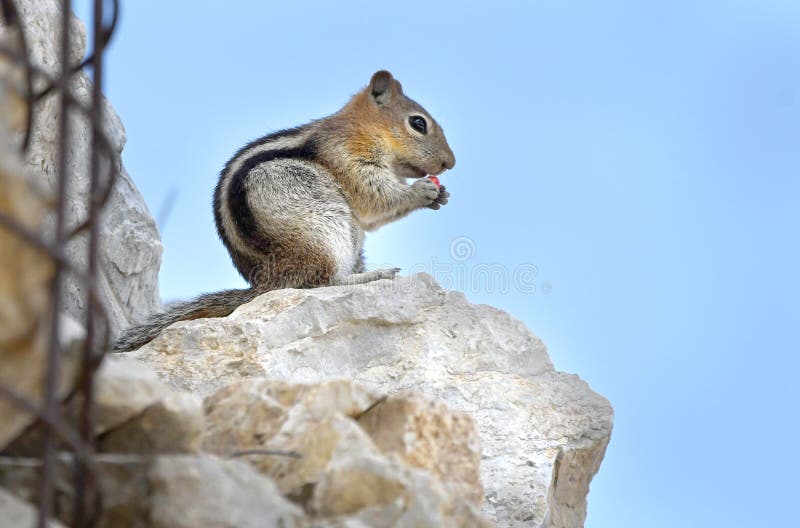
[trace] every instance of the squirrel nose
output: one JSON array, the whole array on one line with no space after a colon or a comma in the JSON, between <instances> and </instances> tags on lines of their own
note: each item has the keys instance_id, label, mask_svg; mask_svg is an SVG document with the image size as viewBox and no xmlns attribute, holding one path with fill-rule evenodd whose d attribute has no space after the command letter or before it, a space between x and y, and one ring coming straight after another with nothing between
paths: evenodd
<instances>
[{"instance_id":1,"label":"squirrel nose","mask_svg":"<svg viewBox=\"0 0 800 528\"><path fill-rule=\"evenodd\" d=\"M442 170L451 169L454 167L456 161L454 155L451 151L443 160L441 165L442 169Z\"/></svg>"}]
</instances>

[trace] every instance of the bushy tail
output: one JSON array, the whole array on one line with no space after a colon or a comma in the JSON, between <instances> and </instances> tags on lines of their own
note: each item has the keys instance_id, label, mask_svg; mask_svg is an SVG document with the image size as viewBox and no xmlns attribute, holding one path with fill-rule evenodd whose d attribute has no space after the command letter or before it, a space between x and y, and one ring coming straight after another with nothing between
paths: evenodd
<instances>
[{"instance_id":1,"label":"bushy tail","mask_svg":"<svg viewBox=\"0 0 800 528\"><path fill-rule=\"evenodd\" d=\"M231 313L239 306L254 299L260 292L254 289L235 289L211 293L202 295L191 301L177 303L169 307L167 311L153 315L146 324L130 328L117 340L113 348L113 352L128 352L139 348L154 339L168 326L179 321L190 320L202 318L225 317Z\"/></svg>"}]
</instances>

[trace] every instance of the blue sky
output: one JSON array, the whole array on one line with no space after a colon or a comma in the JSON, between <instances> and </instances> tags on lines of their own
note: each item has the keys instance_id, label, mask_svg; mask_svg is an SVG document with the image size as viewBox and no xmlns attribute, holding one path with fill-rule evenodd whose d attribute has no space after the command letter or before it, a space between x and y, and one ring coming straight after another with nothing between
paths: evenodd
<instances>
[{"instance_id":1,"label":"blue sky","mask_svg":"<svg viewBox=\"0 0 800 528\"><path fill-rule=\"evenodd\" d=\"M388 68L443 126L458 160L455 169L441 176L453 196L443 210L420 212L367 237L368 261L411 269L450 269L439 277L472 299L508 310L546 341L557 369L578 373L613 403L616 413L613 439L589 497L588 528L791 526L796 522L798 451L800 287L800 1L669 1L393 2L189 2L125 1L121 27L109 56L107 90L128 131L125 164L160 223L165 249L160 288L165 301L243 285L215 233L209 201L219 170L237 148L253 137L333 113L379 69ZM458 280L487 264L525 280L509 287ZM451 254L452 241L469 250L467 259ZM177 197L168 217L163 214L171 195Z\"/></svg>"}]
</instances>

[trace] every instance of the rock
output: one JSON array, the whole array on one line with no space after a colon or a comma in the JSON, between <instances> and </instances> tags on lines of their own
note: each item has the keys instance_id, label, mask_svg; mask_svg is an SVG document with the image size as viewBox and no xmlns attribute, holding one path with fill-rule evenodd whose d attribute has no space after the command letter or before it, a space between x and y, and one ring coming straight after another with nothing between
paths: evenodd
<instances>
[{"instance_id":1,"label":"rock","mask_svg":"<svg viewBox=\"0 0 800 528\"><path fill-rule=\"evenodd\" d=\"M398 393L379 403L362 415L358 421L383 453L397 454L406 465L426 470L435 477L454 495L463 497L479 508L484 498L479 469L481 455L479 434L475 422L471 416L462 412L454 412L441 402L410 392Z\"/></svg>"},{"instance_id":2,"label":"rock","mask_svg":"<svg viewBox=\"0 0 800 528\"><path fill-rule=\"evenodd\" d=\"M266 377L298 382L318 382L330 377L355 375L374 386L381 386L392 376L430 378L465 375L475 372L494 371L523 376L534 376L553 370L543 343L509 315L487 306L472 306L459 292L444 292L428 275L420 274L392 281L378 281L359 287L342 286L304 290L280 290L267 293L240 307L230 317L180 322L166 329L161 336L132 355L153 365L176 388L208 394L227 383L246 377Z\"/></svg>"},{"instance_id":3,"label":"rock","mask_svg":"<svg viewBox=\"0 0 800 528\"><path fill-rule=\"evenodd\" d=\"M9 231L0 227L0 386L36 406L42 406L51 328L50 283L53 271L52 260L40 251L26 244ZM0 139L0 205L0 213L15 219L33 232L37 227L32 219L41 210L40 204L24 182L4 170L13 157L4 155L1 136ZM74 386L79 356L85 339L85 333L81 325L66 315L59 315L59 340L61 366L56 383L56 395L62 399ZM36 418L22 407L8 398L0 397L0 449L4 448Z\"/></svg>"},{"instance_id":4,"label":"rock","mask_svg":"<svg viewBox=\"0 0 800 528\"><path fill-rule=\"evenodd\" d=\"M40 489L39 485L41 466L41 461L37 459L18 457L9 457L2 455L0 459L0 488L7 491L17 498L29 504L38 504L39 498L38 494ZM71 511L71 496L62 492L66 489L71 487L69 473L61 470L63 465L60 460L54 480L54 487L56 491L53 516L64 522L71 522L66 516L60 515L61 511Z\"/></svg>"},{"instance_id":5,"label":"rock","mask_svg":"<svg viewBox=\"0 0 800 528\"><path fill-rule=\"evenodd\" d=\"M332 380L317 385L291 384L263 379L236 382L207 397L204 402L207 423L203 446L206 451L225 456L241 451L267 449L272 445L272 440L288 424L287 430L296 431L304 424L311 423L334 415L355 416L363 412L380 399L380 395L348 380Z\"/></svg>"},{"instance_id":6,"label":"rock","mask_svg":"<svg viewBox=\"0 0 800 528\"><path fill-rule=\"evenodd\" d=\"M430 527L493 526L469 502L455 494L448 494L439 482L423 471L410 469L380 454L358 427L347 432L341 421L336 428L333 423L323 424L312 434L321 433L323 438L335 444L330 460L318 477L309 502L309 509L321 516L349 516L373 527Z\"/></svg>"},{"instance_id":7,"label":"rock","mask_svg":"<svg viewBox=\"0 0 800 528\"><path fill-rule=\"evenodd\" d=\"M552 372L530 379L508 377L495 373L482 373L460 385L463 408L468 409L484 432L487 424L494 423L489 432L482 435L483 458L482 463L483 480L487 490L485 510L491 512L497 519L509 520L509 526L524 526L532 520L536 522L533 526L563 527L582 526L586 515L586 499L590 477L586 479L587 473L594 476L605 452L611 429L612 411L608 401L593 392L577 376L556 372ZM558 466L560 453L576 449L585 449L596 463L582 468ZM561 486L566 500L562 502L552 499L556 488Z\"/></svg>"},{"instance_id":8,"label":"rock","mask_svg":"<svg viewBox=\"0 0 800 528\"><path fill-rule=\"evenodd\" d=\"M413 526L417 527L464 526L490 526L477 510L482 496L478 475L480 452L476 449L464 450L462 443L477 442L477 430L471 420L460 413L449 413L444 405L410 394L390 399L387 407L381 410L385 398L349 380L333 380L315 384L296 384L260 379L238 381L207 397L205 403L208 427L204 448L220 454L246 453L251 464L274 479L279 489L314 517L359 520L373 527ZM425 456L419 451L429 447L445 449L452 432L463 433L463 438L455 441L455 452L444 455L438 450ZM388 440L395 434L404 435L403 426L408 428L406 444L416 449L398 456L398 446ZM361 425L365 418L370 432L388 445L386 450L380 449ZM465 465L449 475L442 475L441 471L458 460ZM425 469L431 469L434 477L407 464L403 455ZM417 428L401 421L398 417L417 419ZM435 478L442 478L449 486L443 487ZM444 462L437 464L437 454Z\"/></svg>"},{"instance_id":9,"label":"rock","mask_svg":"<svg viewBox=\"0 0 800 528\"><path fill-rule=\"evenodd\" d=\"M343 443L345 451L334 456L315 487L309 508L321 515L334 516L349 516L373 527L421 527L433 527L494 526L466 501L456 495L448 494L442 486L426 472L407 468L376 454L376 450L347 449Z\"/></svg>"},{"instance_id":10,"label":"rock","mask_svg":"<svg viewBox=\"0 0 800 528\"><path fill-rule=\"evenodd\" d=\"M270 445L272 449L289 453L299 453L299 458L283 457L263 457L255 464L274 479L282 492L300 504L306 506L311 498L317 495L317 485L335 461L351 457L354 453L361 457L382 458L377 448L368 436L355 422L340 415L333 415L320 420L309 420L284 429L283 434L274 438ZM340 510L317 506L313 510L323 514L333 514L349 513L384 499L392 490L371 489L367 497L359 490L355 491L349 500L350 506L340 506Z\"/></svg>"},{"instance_id":11,"label":"rock","mask_svg":"<svg viewBox=\"0 0 800 528\"><path fill-rule=\"evenodd\" d=\"M283 498L269 479L259 474L246 463L219 459L210 455L192 456L180 455L166 456L100 455L95 457L98 481L103 490L97 528L174 528L206 526L238 528L290 528L303 526L303 515L301 510ZM35 502L39 487L37 475L40 462L34 459L0 457L0 484L17 496ZM72 477L74 462L70 456L62 455L59 459L56 478L56 513L63 522L71 522L73 498Z\"/></svg>"},{"instance_id":12,"label":"rock","mask_svg":"<svg viewBox=\"0 0 800 528\"><path fill-rule=\"evenodd\" d=\"M45 375L52 323L52 308L51 287L54 271L53 260L40 249L31 245L17 234L0 224L0 386L38 406L43 400ZM16 148L11 148L8 132L10 125L5 119L6 115L0 115L0 213L34 235L41 232L48 206L44 199L31 185L28 172ZM59 397L65 396L74 386L77 361L85 336L83 329L74 319L62 313L59 325L62 368L58 374L57 393ZM0 396L0 450L36 419L29 412L7 398ZM0 86L0 97L7 93ZM0 71L0 84L4 80Z\"/></svg>"},{"instance_id":13,"label":"rock","mask_svg":"<svg viewBox=\"0 0 800 528\"><path fill-rule=\"evenodd\" d=\"M511 316L491 307L471 305L461 293L444 291L428 275L420 274L391 281L383 280L364 285L270 292L239 308L228 317L180 322L166 329L156 340L128 356L150 363L171 386L207 395L236 380L266 376L294 383L314 383L334 377L347 377L385 394L409 389L441 400L450 408L470 414L478 425L483 455L480 472L486 496L484 511L504 527L583 526L589 482L598 468L611 434L612 412L610 404L576 376L554 371L542 342Z\"/></svg>"},{"instance_id":14,"label":"rock","mask_svg":"<svg viewBox=\"0 0 800 528\"><path fill-rule=\"evenodd\" d=\"M54 271L53 263L46 255L0 224L0 366L0 385L23 397L41 397L45 360L48 345L51 316L50 307L50 286ZM35 233L40 230L46 211L46 205L28 183L25 168L16 150L9 147L7 124L0 113L0 214L13 220L30 232ZM4 417L0 427L0 450L32 421L29 413L5 398L0 398L0 416ZM0 96L6 94L5 90L0 90Z\"/></svg>"},{"instance_id":15,"label":"rock","mask_svg":"<svg viewBox=\"0 0 800 528\"><path fill-rule=\"evenodd\" d=\"M204 428L204 414L200 397L192 394L176 392L161 381L152 369L138 361L109 354L104 360L96 374L94 396L94 430L99 439L100 451L145 454L194 452L199 450ZM43 426L37 423L5 448L5 454L27 457L40 455ZM81 393L75 393L62 404L61 412L67 423L77 424L82 406Z\"/></svg>"},{"instance_id":16,"label":"rock","mask_svg":"<svg viewBox=\"0 0 800 528\"><path fill-rule=\"evenodd\" d=\"M147 454L164 453L190 453L199 451L204 429L204 418L202 402L198 396L186 393L172 393L147 407L142 413L103 435L99 440L99 451L106 452Z\"/></svg>"},{"instance_id":17,"label":"rock","mask_svg":"<svg viewBox=\"0 0 800 528\"><path fill-rule=\"evenodd\" d=\"M426 472L409 468L397 460L384 456L356 422L340 415L334 415L322 420L310 421L299 427L285 427L283 435L276 435L271 448L300 453L300 458L280 457L264 457L259 463L275 481L281 491L300 505L315 518L335 518L350 517L374 528L405 527L432 528L436 527L491 526L478 510L462 497L449 493Z\"/></svg>"},{"instance_id":18,"label":"rock","mask_svg":"<svg viewBox=\"0 0 800 528\"><path fill-rule=\"evenodd\" d=\"M31 505L21 500L10 493L0 488L0 518L3 522L3 526L24 528L36 526L38 519L38 511ZM56 521L49 521L47 524L48 528L63 528L64 525Z\"/></svg>"},{"instance_id":19,"label":"rock","mask_svg":"<svg viewBox=\"0 0 800 528\"><path fill-rule=\"evenodd\" d=\"M95 434L101 434L120 425L143 412L149 407L172 394L172 390L160 380L152 369L135 360L109 355L104 360L96 374L94 406L95 426Z\"/></svg>"},{"instance_id":20,"label":"rock","mask_svg":"<svg viewBox=\"0 0 800 528\"><path fill-rule=\"evenodd\" d=\"M23 70L15 66L14 62L5 54L0 53L0 125L8 132L21 130L24 125L27 107L24 96L25 86ZM0 29L0 47L20 52L18 32ZM12 145L7 139L2 141L7 148Z\"/></svg>"},{"instance_id":21,"label":"rock","mask_svg":"<svg viewBox=\"0 0 800 528\"><path fill-rule=\"evenodd\" d=\"M259 449L264 449L268 442L278 431L286 418L286 407L259 386L264 383L260 380L250 380L231 385L206 398L204 402L206 421L206 428L203 441L203 447L206 451L223 456L231 455L239 451Z\"/></svg>"},{"instance_id":22,"label":"rock","mask_svg":"<svg viewBox=\"0 0 800 528\"><path fill-rule=\"evenodd\" d=\"M112 150L110 162L120 171L120 175L101 216L99 267L99 288L109 320L112 340L123 329L136 322L141 322L147 315L160 308L157 287L157 277L162 249L155 223L140 195L121 164L121 152L125 142L124 128L109 104L104 102L104 130L110 141ZM60 0L17 0L16 4L25 28L32 62L53 76L59 71L60 18L61 4ZM58 97L55 92L36 104L33 131L26 159L33 180L54 196L57 175L59 116ZM73 111L70 115L71 129L68 168L70 185L67 197L69 201L69 228L75 227L85 219L87 204L91 135L88 117ZM79 321L85 321L86 289L74 277L67 277L64 286L66 311ZM82 59L86 49L85 31L79 20L72 18L71 61L76 64ZM87 238L80 234L67 245L66 256L84 270L87 263ZM70 88L79 100L88 104L92 86L87 75L81 72L72 77ZM8 28L0 28L0 40L13 38ZM15 130L21 135L21 120L15 119ZM46 225L52 231L53 219L48 218ZM35 89L43 89L40 81Z\"/></svg>"},{"instance_id":23,"label":"rock","mask_svg":"<svg viewBox=\"0 0 800 528\"><path fill-rule=\"evenodd\" d=\"M193 528L201 526L240 528L257 528L272 527L289 528L302 526L303 515L301 510L284 499L270 480L259 474L245 463L236 461L226 461L206 456L198 459L186 457L158 457L149 474L149 482L151 486L151 520L153 528Z\"/></svg>"},{"instance_id":24,"label":"rock","mask_svg":"<svg viewBox=\"0 0 800 528\"><path fill-rule=\"evenodd\" d=\"M572 526L575 518L586 518L585 503L578 494L584 489L588 489L592 478L598 471L605 451L597 450L591 441L586 440L584 447L573 447L561 449L554 463L553 501L556 506L551 509L551 516L548 521L550 526L560 527L567 526ZM583 505L583 509L577 512L573 510L575 504Z\"/></svg>"},{"instance_id":25,"label":"rock","mask_svg":"<svg viewBox=\"0 0 800 528\"><path fill-rule=\"evenodd\" d=\"M36 404L40 404L51 323L51 284L54 270L51 259L42 252L6 229L0 227L0 384ZM19 145L23 130L25 112L21 69L2 56L0 63L0 186L0 212L17 220L31 233L46 240L52 238L54 218L51 209L56 183L59 120L57 95L51 95L38 102L34 110L34 125L26 160L22 160ZM108 315L112 337L122 328L158 307L156 280L161 248L155 226L141 198L124 173L113 191L101 221L100 292ZM24 27L32 62L50 74L58 73L61 1L55 0L22 0L15 3ZM64 311L72 316L58 315L62 319L60 340L64 349L58 391L61 398L73 388L77 354L83 339L83 333L76 321L85 321L84 308L87 302L85 288L72 274L65 274L63 283ZM70 228L82 221L86 214L90 135L88 118L76 112L71 116L72 131L68 169L70 184L67 196ZM4 447L34 420L32 416L4 398L0 400L0 448ZM109 105L105 104L105 130L112 143L112 164L121 168L120 155L124 140L124 129ZM66 245L65 255L76 268L85 270L87 259L87 239L79 236ZM85 49L85 32L82 25L73 17L71 59L75 64L82 59ZM90 84L85 73L78 73L70 84L70 89L84 104L89 100ZM0 29L0 43L14 47L19 43L16 31L4 25ZM44 88L43 79L37 79L37 90Z\"/></svg>"}]
</instances>

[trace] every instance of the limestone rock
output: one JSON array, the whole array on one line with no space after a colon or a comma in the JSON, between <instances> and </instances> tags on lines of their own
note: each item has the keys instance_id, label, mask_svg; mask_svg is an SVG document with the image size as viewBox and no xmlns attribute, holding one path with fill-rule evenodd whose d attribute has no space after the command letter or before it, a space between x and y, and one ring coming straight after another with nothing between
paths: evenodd
<instances>
[{"instance_id":1,"label":"limestone rock","mask_svg":"<svg viewBox=\"0 0 800 528\"><path fill-rule=\"evenodd\" d=\"M38 504L38 499L41 461L37 459L0 455L0 488L7 491L17 498L29 504ZM69 522L68 518L59 514L63 511L68 511L71 506L71 495L64 493L64 489L71 488L69 480L70 475L65 471L61 470L66 466L59 461L54 481L54 487L56 491L53 516L64 522Z\"/></svg>"},{"instance_id":2,"label":"limestone rock","mask_svg":"<svg viewBox=\"0 0 800 528\"><path fill-rule=\"evenodd\" d=\"M36 526L38 519L38 512L32 505L25 502L1 488L0 489L0 519L2 519L3 526L24 528ZM49 521L47 524L48 528L63 528L62 523L55 521Z\"/></svg>"},{"instance_id":3,"label":"limestone rock","mask_svg":"<svg viewBox=\"0 0 800 528\"><path fill-rule=\"evenodd\" d=\"M284 499L269 479L263 477L245 463L236 461L223 461L208 456L197 459L186 457L159 457L148 475L152 488L151 519L153 528L194 528L200 526L208 526L236 528L256 528L271 527L290 528L302 526L303 516L301 510Z\"/></svg>"},{"instance_id":4,"label":"limestone rock","mask_svg":"<svg viewBox=\"0 0 800 528\"><path fill-rule=\"evenodd\" d=\"M190 453L199 451L204 429L204 417L202 403L198 396L186 393L171 393L162 399L148 406L142 413L103 435L99 441L99 450L105 452L149 454L162 453Z\"/></svg>"},{"instance_id":5,"label":"limestone rock","mask_svg":"<svg viewBox=\"0 0 800 528\"><path fill-rule=\"evenodd\" d=\"M203 450L223 456L231 455L237 452L247 450L265 449L268 442L278 431L286 418L286 408L269 394L259 389L261 381L249 380L241 383L236 383L222 389L216 393L207 397L204 402L206 425L203 442Z\"/></svg>"},{"instance_id":6,"label":"limestone rock","mask_svg":"<svg viewBox=\"0 0 800 528\"><path fill-rule=\"evenodd\" d=\"M193 456L181 455L166 456L102 455L95 456L98 480L103 493L97 527L102 528L194 528L199 526L239 528L294 528L303 526L303 512L283 498L270 480L243 462L224 460L208 455ZM24 500L36 501L40 460L0 457L0 485ZM63 522L70 522L74 495L72 476L74 462L70 456L62 455L57 466L56 485L56 513Z\"/></svg>"},{"instance_id":7,"label":"limestone rock","mask_svg":"<svg viewBox=\"0 0 800 528\"><path fill-rule=\"evenodd\" d=\"M599 467L611 434L612 412L610 404L576 376L554 371L543 343L510 315L490 307L471 305L461 293L444 291L428 275L420 274L391 281L383 280L364 285L268 292L236 310L230 317L180 322L167 329L157 339L129 356L148 362L173 387L207 394L242 378L267 377L303 384L344 376L386 394L409 389L441 400L450 408L470 414L478 424L483 455L480 471L486 497L484 511L502 527L578 527L584 523L589 482Z\"/></svg>"},{"instance_id":8,"label":"limestone rock","mask_svg":"<svg viewBox=\"0 0 800 528\"><path fill-rule=\"evenodd\" d=\"M0 385L23 397L41 397L45 360L48 345L51 316L50 303L50 286L54 271L53 263L43 252L31 246L17 235L0 225L0 366ZM28 231L35 233L40 230L46 211L46 204L33 190L27 180L24 166L17 151L9 146L8 126L4 115L0 115L0 214L12 219ZM0 427L0 450L32 421L32 416L5 398L0 398L0 416L4 417ZM7 96L6 91L1 89L0 96Z\"/></svg>"},{"instance_id":9,"label":"limestone rock","mask_svg":"<svg viewBox=\"0 0 800 528\"><path fill-rule=\"evenodd\" d=\"M492 526L467 500L454 494L447 493L440 483L426 472L408 468L379 454L377 449L363 432L350 424L329 422L321 425L311 434L319 434L332 445L331 457L318 477L309 504L309 509L321 516L346 516L359 520L368 526L384 528L417 527L421 528L475 526L487 527Z\"/></svg>"},{"instance_id":10,"label":"limestone rock","mask_svg":"<svg viewBox=\"0 0 800 528\"><path fill-rule=\"evenodd\" d=\"M110 322L112 338L132 323L142 321L147 315L160 307L157 289L157 278L162 248L155 224L143 200L121 164L121 152L125 142L124 127L107 101L104 105L104 130L110 141L112 150L110 163L121 173L101 216L101 238L99 287ZM53 76L59 71L60 16L61 4L60 0L17 0L16 4L25 28L32 62ZM59 117L58 96L54 92L36 104L34 115L34 125L27 157L31 178L50 194L54 194L57 174ZM86 218L91 136L88 117L74 111L70 116L72 134L69 145L68 171L70 184L67 198L70 202L68 227L75 227ZM67 313L82 322L87 301L85 288L72 277L68 277L64 286ZM85 30L79 20L72 18L71 61L75 64L82 60L86 47ZM87 237L78 235L67 247L67 256L81 268L85 268L87 260ZM74 76L69 88L81 102L88 103L91 91L91 84L87 75L81 72ZM11 38L9 28L0 28L0 40ZM15 122L19 137L21 124L17 118ZM52 228L53 222L51 217L45 225ZM43 89L40 81L35 89Z\"/></svg>"},{"instance_id":11,"label":"limestone rock","mask_svg":"<svg viewBox=\"0 0 800 528\"><path fill-rule=\"evenodd\" d=\"M333 415L354 416L363 412L381 397L377 394L347 380L332 380L316 385L291 384L263 379L254 379L233 383L207 397L204 402L207 423L203 446L205 450L223 456L242 451L275 448L273 438L285 429L291 432L285 434L294 435L309 424Z\"/></svg>"},{"instance_id":12,"label":"limestone rock","mask_svg":"<svg viewBox=\"0 0 800 528\"><path fill-rule=\"evenodd\" d=\"M460 292L444 292L428 275L421 274L392 281L383 280L356 287L344 286L302 290L280 290L267 293L240 307L230 317L180 322L166 329L159 338L131 355L152 364L175 387L207 394L228 383L246 377L265 377L296 382L318 382L331 377L354 375L376 387L383 387L387 378L400 377L439 378L488 371L533 377L553 369L544 345L519 322L503 312L487 306L471 305Z\"/></svg>"},{"instance_id":13,"label":"limestone rock","mask_svg":"<svg viewBox=\"0 0 800 528\"><path fill-rule=\"evenodd\" d=\"M27 107L23 96L25 89L24 74L6 54L0 52L0 126L6 128L6 132L20 130L24 125ZM0 29L0 47L18 52L20 51L20 44L18 32ZM4 141L7 146L11 144ZM3 20L0 19L0 26Z\"/></svg>"},{"instance_id":14,"label":"limestone rock","mask_svg":"<svg viewBox=\"0 0 800 528\"><path fill-rule=\"evenodd\" d=\"M449 435L455 431L464 435L458 442L477 443L477 430L473 422L460 413L449 413L444 406L411 394L393 398L389 407L366 420L369 432L387 444L387 450L380 449L362 426L362 421L385 402L385 398L349 380L332 380L316 384L293 384L262 379L237 381L205 399L208 429L203 447L219 454L245 453L251 464L274 479L279 489L317 519L359 520L373 527L413 526L417 527L468 526L487 526L491 525L479 512L481 490L477 475L480 456L478 449L456 449L446 455L437 450L424 456L418 451L428 447L443 449L452 440ZM416 469L398 454L397 446L387 440L405 426L409 429L407 445L415 447L404 457L433 474ZM396 417L409 417L419 422L419 428L397 421ZM459 464L464 467L446 476L439 471ZM437 479L443 479L449 486L443 487Z\"/></svg>"},{"instance_id":15,"label":"limestone rock","mask_svg":"<svg viewBox=\"0 0 800 528\"><path fill-rule=\"evenodd\" d=\"M141 413L150 406L170 395L173 391L162 382L152 370L139 362L126 358L109 355L104 360L96 374L94 406L96 434L101 434L120 425Z\"/></svg>"},{"instance_id":16,"label":"limestone rock","mask_svg":"<svg viewBox=\"0 0 800 528\"><path fill-rule=\"evenodd\" d=\"M283 492L315 518L341 519L346 518L356 519L373 528L413 527L422 528L473 526L492 526L468 500L448 492L426 472L408 467L398 461L383 455L356 422L341 415L334 415L321 420L310 421L297 428L285 427L284 434L276 435L270 447L301 454L299 458L281 457L265 457L261 464Z\"/></svg>"},{"instance_id":17,"label":"limestone rock","mask_svg":"<svg viewBox=\"0 0 800 528\"><path fill-rule=\"evenodd\" d=\"M54 271L52 259L41 250L32 246L17 234L0 225L0 386L38 406L42 404L48 350L52 323L51 288ZM40 233L47 209L47 204L30 183L27 170L16 149L11 147L8 132L9 124L0 113L0 214L11 219L32 234ZM73 388L78 358L85 336L82 326L69 316L63 314L59 316L59 339L61 364L56 391L61 398ZM0 450L36 419L29 412L5 397L0 397ZM0 98L5 93L0 88Z\"/></svg>"},{"instance_id":18,"label":"limestone rock","mask_svg":"<svg viewBox=\"0 0 800 528\"><path fill-rule=\"evenodd\" d=\"M483 488L480 481L479 466L481 456L480 440L475 422L467 413L452 411L440 401L436 401L411 392L401 392L393 395L376 405L357 419L383 453L395 453L409 466L427 470L448 488L451 493L465 498L478 507L483 504Z\"/></svg>"},{"instance_id":19,"label":"limestone rock","mask_svg":"<svg viewBox=\"0 0 800 528\"><path fill-rule=\"evenodd\" d=\"M24 243L9 231L0 227L0 386L27 400L31 404L40 406L44 396L44 386L51 327L50 285L53 270L52 261L40 251ZM35 196L19 178L4 169L14 160L12 155L5 156L0 129L0 194L0 212L18 221L27 228L35 231L36 227L34 218L41 207ZM79 355L86 335L81 325L66 315L59 315L59 341L61 366L56 383L56 393L63 398L74 386ZM0 450L4 447L30 424L34 421L35 417L19 405L4 397L0 397Z\"/></svg>"},{"instance_id":20,"label":"limestone rock","mask_svg":"<svg viewBox=\"0 0 800 528\"><path fill-rule=\"evenodd\" d=\"M96 374L94 396L94 429L96 435L105 434L106 445L126 452L135 445L147 452L181 452L193 450L200 438L203 417L199 396L177 393L161 381L149 367L135 360L107 355ZM6 447L6 453L18 456L34 456L41 453L43 426L38 423L29 428ZM81 393L74 393L61 405L61 413L67 423L78 424L82 406ZM123 439L117 429L124 429L130 435ZM77 367L75 360L67 366L72 366L72 372ZM77 357L78 350L74 350L73 357Z\"/></svg>"}]
</instances>

